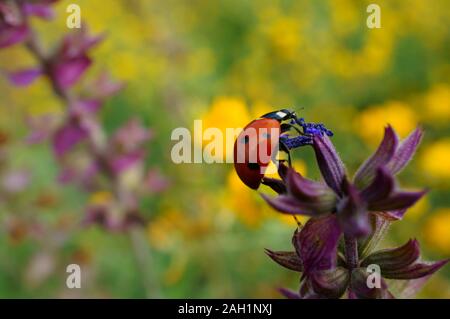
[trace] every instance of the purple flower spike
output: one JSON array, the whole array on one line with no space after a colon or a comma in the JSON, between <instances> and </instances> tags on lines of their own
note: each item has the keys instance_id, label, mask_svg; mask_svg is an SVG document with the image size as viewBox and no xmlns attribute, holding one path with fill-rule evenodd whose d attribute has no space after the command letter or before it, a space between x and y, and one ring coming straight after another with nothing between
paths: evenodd
<instances>
[{"instance_id":1,"label":"purple flower spike","mask_svg":"<svg viewBox=\"0 0 450 319\"><path fill-rule=\"evenodd\" d=\"M342 195L341 186L343 181L345 177L345 167L335 149L328 136L316 135L314 138L313 147L316 155L316 159L320 170L325 181L329 187L335 191L338 195Z\"/></svg>"},{"instance_id":2,"label":"purple flower spike","mask_svg":"<svg viewBox=\"0 0 450 319\"><path fill-rule=\"evenodd\" d=\"M313 145L318 165L325 183L313 181L305 178L282 163L279 167L280 179L263 178L263 183L277 192L279 196L272 198L262 195L269 205L281 212L291 214L303 214L311 217L305 225L294 233L293 242L295 252L275 251L267 250L266 253L281 266L302 273L298 294L287 290L281 290L286 297L304 299L339 298L345 294L350 298L395 298L394 294L389 290L385 279L403 280L406 284L396 294L410 294L417 291L432 274L448 263L449 259L436 262L425 262L420 260L420 250L417 240L411 240L401 247L373 252L385 233L392 221L401 219L409 207L413 205L426 193L425 191L411 192L399 190L396 185L395 174L404 168L414 154L423 134L419 127L400 143L394 130L388 125L383 139L376 152L360 167L352 184L346 176L344 166L329 138L324 134L314 135ZM369 287L367 283L370 274L366 268L374 263L381 268L381 287Z\"/></svg>"}]
</instances>

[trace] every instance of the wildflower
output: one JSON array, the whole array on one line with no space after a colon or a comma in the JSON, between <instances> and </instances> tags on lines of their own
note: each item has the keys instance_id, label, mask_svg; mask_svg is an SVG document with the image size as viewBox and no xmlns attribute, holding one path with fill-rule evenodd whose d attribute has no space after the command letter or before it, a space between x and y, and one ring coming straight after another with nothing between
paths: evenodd
<instances>
[{"instance_id":1,"label":"wildflower","mask_svg":"<svg viewBox=\"0 0 450 319\"><path fill-rule=\"evenodd\" d=\"M421 198L425 192L405 192L397 189L394 176L405 167L413 155L422 137L422 131L418 128L400 143L392 127L388 126L383 139L375 153L365 161L357 171L351 183L348 178L343 164L327 135L319 134L313 137L313 147L324 182L317 182L305 178L290 168L280 164L279 173L283 180L267 179L265 183L280 194L274 198L262 195L265 200L275 209L283 213L306 215L311 217L303 227L295 232L293 242L296 252L275 252L267 250L269 256L284 267L303 272L299 293L282 290L287 297L302 298L340 298L346 291L349 298L392 298L386 283L383 279L380 287L371 288L366 285L368 274L365 267L376 263L381 269L381 275L386 279L408 280L421 278L430 275L446 264L448 260L431 263L419 261L420 252L417 241L413 240L398 248L372 252L382 237L390 221L401 219L408 208Z\"/></svg>"},{"instance_id":2,"label":"wildflower","mask_svg":"<svg viewBox=\"0 0 450 319\"><path fill-rule=\"evenodd\" d=\"M314 138L313 146L318 164L325 183L310 180L303 177L292 169L283 169L282 176L286 191L275 198L263 196L272 207L284 213L317 216L325 214L336 214L338 220L343 231L356 236L367 234L370 230L369 219L369 212L382 212L390 218L395 219L401 218L406 210L422 197L425 192L409 192L397 190L394 175L400 171L408 162L414 153L422 135L422 131L418 128L400 144L394 131L389 125L385 131L385 136L377 150L358 170L352 184L347 178L344 165L327 136L317 135Z\"/></svg>"},{"instance_id":3,"label":"wildflower","mask_svg":"<svg viewBox=\"0 0 450 319\"><path fill-rule=\"evenodd\" d=\"M57 49L48 57L41 56L42 62L40 66L17 71L9 75L9 79L11 83L17 86L25 86L30 84L40 76L45 74L50 77L56 90L61 93L65 89L69 88L75 84L89 67L92 61L87 52L99 43L103 37L101 36L90 37L87 33L87 28L84 26L75 32L66 35Z\"/></svg>"}]
</instances>

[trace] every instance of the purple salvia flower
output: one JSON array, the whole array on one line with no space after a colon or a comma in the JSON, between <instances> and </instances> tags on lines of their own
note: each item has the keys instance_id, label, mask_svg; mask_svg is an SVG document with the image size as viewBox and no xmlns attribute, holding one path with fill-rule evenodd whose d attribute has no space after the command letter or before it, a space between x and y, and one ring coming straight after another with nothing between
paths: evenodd
<instances>
[{"instance_id":1,"label":"purple salvia flower","mask_svg":"<svg viewBox=\"0 0 450 319\"><path fill-rule=\"evenodd\" d=\"M357 171L354 177L354 184L360 189L361 189L369 185L375 177L378 168L382 166L387 168L392 175L396 174L404 168L413 156L420 142L424 132L420 128L416 128L405 140L400 143L397 135L391 126L387 126L385 130L384 137L381 143L375 153L363 163Z\"/></svg>"},{"instance_id":2,"label":"purple salvia flower","mask_svg":"<svg viewBox=\"0 0 450 319\"><path fill-rule=\"evenodd\" d=\"M426 192L410 192L398 191L395 184L392 167L396 173L407 163L414 153L421 135L421 131L417 130L401 146L397 148L396 135L392 128L388 126L383 140L375 154L366 161L358 171L355 181L361 181L363 175L369 183L359 183L363 188L349 182L346 176L345 167L327 135L315 135L313 146L318 164L325 183L317 182L306 179L295 173L288 173L284 180L287 192L273 199L263 195L270 205L280 212L313 216L325 214L336 213L338 219L344 232L358 237L367 234L370 230L368 211L382 211L386 214L392 213L392 218L396 218L423 196ZM304 191L310 189L312 184L316 192L320 191L322 198L317 198L318 194ZM267 179L263 183L268 184Z\"/></svg>"},{"instance_id":3,"label":"purple salvia flower","mask_svg":"<svg viewBox=\"0 0 450 319\"><path fill-rule=\"evenodd\" d=\"M338 234L333 226L337 224L329 217L322 217L319 222L317 218L309 220L304 227L294 233L293 240L294 252L283 251L279 252L266 249L268 256L280 265L288 269L302 273L299 292L297 293L283 289L282 293L289 298L313 299L322 298L340 298L347 290L348 298L394 298L384 279L403 280L415 280L428 277L445 265L449 259L436 262L424 262L420 260L420 253L419 246L416 240L411 240L401 247L377 251L369 255L362 260L357 268L351 269L330 247L337 244ZM367 265L376 264L381 268L382 279L380 288L368 288L367 283ZM325 244L326 239L329 243Z\"/></svg>"},{"instance_id":4,"label":"purple salvia flower","mask_svg":"<svg viewBox=\"0 0 450 319\"><path fill-rule=\"evenodd\" d=\"M15 3L5 2L1 1L0 4L0 49L14 45L23 41L28 37L29 33L29 29L26 24L23 18L19 7Z\"/></svg>"},{"instance_id":5,"label":"purple salvia flower","mask_svg":"<svg viewBox=\"0 0 450 319\"><path fill-rule=\"evenodd\" d=\"M87 33L87 29L84 25L81 29L68 35L63 39L62 43L55 53L50 57L47 71L57 87L61 89L65 89L70 87L75 84L84 73L88 69L92 62L91 58L87 54L89 50L98 44L103 38L103 36L90 37Z\"/></svg>"},{"instance_id":6,"label":"purple salvia flower","mask_svg":"<svg viewBox=\"0 0 450 319\"><path fill-rule=\"evenodd\" d=\"M307 179L281 163L278 170L281 180L264 178L263 183L280 194L274 198L262 195L267 202L278 211L289 214L303 214L311 217L303 228L296 231L293 238L294 252L278 252L269 250L265 251L274 261L286 268L303 273L298 293L282 289L283 295L290 298L339 298L346 293L348 298L395 298L384 279L411 281L420 280L421 283L449 261L421 262L418 241L412 240L400 247L373 252L387 229L391 221L401 219L406 210L425 194L425 192L409 192L398 190L394 175L404 168L414 154L423 134L419 127L400 143L394 130L388 125L383 140L377 150L358 170L352 184L347 177L344 166L326 133L313 136L313 147L324 182L318 182ZM368 274L366 267L372 264L380 265L382 278L380 288L368 288L367 283ZM345 248L339 244L345 242Z\"/></svg>"}]
</instances>

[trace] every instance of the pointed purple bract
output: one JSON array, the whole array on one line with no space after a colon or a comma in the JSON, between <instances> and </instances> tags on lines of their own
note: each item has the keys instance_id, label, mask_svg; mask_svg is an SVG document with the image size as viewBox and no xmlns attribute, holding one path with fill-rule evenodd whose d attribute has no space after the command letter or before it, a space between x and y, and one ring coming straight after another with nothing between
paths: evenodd
<instances>
[{"instance_id":1,"label":"pointed purple bract","mask_svg":"<svg viewBox=\"0 0 450 319\"><path fill-rule=\"evenodd\" d=\"M362 267L365 267L371 264L376 264L380 266L382 270L382 273L389 270L395 270L400 269L406 267L410 265L420 258L420 252L419 243L415 240L410 240L404 245L396 248L380 250L372 254L363 260L361 264Z\"/></svg>"},{"instance_id":2,"label":"pointed purple bract","mask_svg":"<svg viewBox=\"0 0 450 319\"><path fill-rule=\"evenodd\" d=\"M391 194L386 198L375 201L369 202L369 207L368 205L369 210L374 211L396 211L406 209L414 205L420 198L426 194L426 191L414 192L404 192L398 191Z\"/></svg>"},{"instance_id":3,"label":"pointed purple bract","mask_svg":"<svg viewBox=\"0 0 450 319\"><path fill-rule=\"evenodd\" d=\"M388 164L391 159L394 155L398 144L398 137L393 129L390 125L385 128L385 131L383 139L375 153L363 163L355 174L354 179L354 184L360 189L367 187L372 181L375 177L376 170L380 167Z\"/></svg>"},{"instance_id":4,"label":"pointed purple bract","mask_svg":"<svg viewBox=\"0 0 450 319\"><path fill-rule=\"evenodd\" d=\"M307 179L303 177L298 173L294 171L294 169L290 168L287 173L286 180L288 191L292 196L301 201L309 202L313 202L318 201L325 199L324 197L333 198L334 196L329 187L323 183L317 182Z\"/></svg>"},{"instance_id":5,"label":"pointed purple bract","mask_svg":"<svg viewBox=\"0 0 450 319\"><path fill-rule=\"evenodd\" d=\"M301 272L303 271L303 267L302 262L300 258L296 252L274 251L267 249L265 251L268 256L277 263L282 266L286 268L294 271Z\"/></svg>"},{"instance_id":6,"label":"pointed purple bract","mask_svg":"<svg viewBox=\"0 0 450 319\"><path fill-rule=\"evenodd\" d=\"M264 200L273 208L278 211L282 213L297 215L318 216L324 213L328 213L329 211L326 207L322 208L320 203L307 203L301 202L292 197L288 195L280 195L274 198L268 196L264 194L261 194Z\"/></svg>"},{"instance_id":7,"label":"pointed purple bract","mask_svg":"<svg viewBox=\"0 0 450 319\"><path fill-rule=\"evenodd\" d=\"M322 175L325 181L329 187L335 191L338 195L342 195L341 186L343 181L345 177L345 168L343 163L336 151L328 136L316 135L314 137L313 146L315 153L317 162Z\"/></svg>"},{"instance_id":8,"label":"pointed purple bract","mask_svg":"<svg viewBox=\"0 0 450 319\"><path fill-rule=\"evenodd\" d=\"M388 165L389 170L392 174L396 174L402 170L408 163L411 159L415 153L417 148L421 141L423 134L423 130L420 128L416 128L406 139L402 141Z\"/></svg>"},{"instance_id":9,"label":"pointed purple bract","mask_svg":"<svg viewBox=\"0 0 450 319\"><path fill-rule=\"evenodd\" d=\"M373 202L381 200L387 197L391 194L394 189L395 185L395 181L393 176L389 173L387 169L381 166L377 169L375 177L371 184L367 186L364 190L361 191L361 196L368 202Z\"/></svg>"}]
</instances>

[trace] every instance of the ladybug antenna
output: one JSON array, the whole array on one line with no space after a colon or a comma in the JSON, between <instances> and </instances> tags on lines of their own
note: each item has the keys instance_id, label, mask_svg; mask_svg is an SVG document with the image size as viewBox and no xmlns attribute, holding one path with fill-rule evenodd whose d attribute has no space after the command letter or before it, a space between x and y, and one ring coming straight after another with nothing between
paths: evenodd
<instances>
[{"instance_id":1,"label":"ladybug antenna","mask_svg":"<svg viewBox=\"0 0 450 319\"><path fill-rule=\"evenodd\" d=\"M300 135L304 135L304 133L297 127L293 124L289 123L283 123L282 125L286 127L286 128L292 128ZM298 120L298 119L296 115L294 117L295 122L296 121ZM289 129L285 129L287 130Z\"/></svg>"},{"instance_id":2,"label":"ladybug antenna","mask_svg":"<svg viewBox=\"0 0 450 319\"><path fill-rule=\"evenodd\" d=\"M299 229L302 228L302 224L301 223L295 215L292 215L295 221L296 222Z\"/></svg>"}]
</instances>

